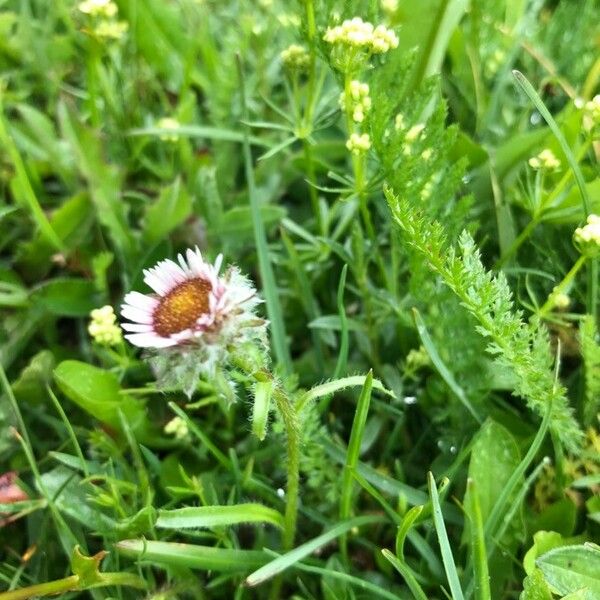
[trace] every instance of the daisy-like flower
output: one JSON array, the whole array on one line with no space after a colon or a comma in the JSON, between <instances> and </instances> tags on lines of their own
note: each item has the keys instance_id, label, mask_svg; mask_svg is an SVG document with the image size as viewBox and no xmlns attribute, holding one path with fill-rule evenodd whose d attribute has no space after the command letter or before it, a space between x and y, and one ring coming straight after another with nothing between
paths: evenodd
<instances>
[{"instance_id":1,"label":"daisy-like flower","mask_svg":"<svg viewBox=\"0 0 600 600\"><path fill-rule=\"evenodd\" d=\"M161 348L210 342L229 325L231 320L252 312L253 308L260 302L252 285L234 268L230 268L223 276L219 276L223 255L218 256L214 264L205 262L198 248L178 257L178 264L168 259L161 261L154 267L144 271L144 282L156 292L150 295L145 295L138 292L130 292L125 297L121 312L122 316L132 322L121 324L126 333L125 338L134 345L146 348Z\"/></svg>"},{"instance_id":2,"label":"daisy-like flower","mask_svg":"<svg viewBox=\"0 0 600 600\"><path fill-rule=\"evenodd\" d=\"M230 368L241 360L253 369L264 368L269 362L267 348L266 321L256 316L255 308L261 301L250 281L235 267L229 267L221 274L222 255L218 256L214 264L206 262L197 248L178 256L178 263L171 260L160 261L152 268L144 271L144 281L155 292L147 295L132 291L125 296L120 314L130 322L122 323L126 339L132 344L146 349L146 357L156 377L160 389L180 388L191 398L201 376L209 379L221 396L229 403L236 400L235 383L228 373Z\"/></svg>"}]
</instances>

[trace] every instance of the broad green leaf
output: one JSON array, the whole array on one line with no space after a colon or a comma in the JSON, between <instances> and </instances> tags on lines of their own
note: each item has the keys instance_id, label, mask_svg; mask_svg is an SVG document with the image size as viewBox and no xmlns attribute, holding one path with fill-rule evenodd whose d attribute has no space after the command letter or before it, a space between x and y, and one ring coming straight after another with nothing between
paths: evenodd
<instances>
[{"instance_id":1,"label":"broad green leaf","mask_svg":"<svg viewBox=\"0 0 600 600\"><path fill-rule=\"evenodd\" d=\"M206 528L237 525L243 523L269 523L279 528L283 527L283 519L280 513L266 506L255 503L247 503L247 504L216 506L186 507L177 509L159 511L156 526L160 528L169 529Z\"/></svg>"},{"instance_id":2,"label":"broad green leaf","mask_svg":"<svg viewBox=\"0 0 600 600\"><path fill-rule=\"evenodd\" d=\"M120 429L119 410L123 414L134 432L143 432L148 426L145 405L142 400L121 393L119 382L116 376L112 373L91 365L75 360L67 360L60 363L54 371L54 377L63 394L89 414L100 421L116 429Z\"/></svg>"},{"instance_id":3,"label":"broad green leaf","mask_svg":"<svg viewBox=\"0 0 600 600\"><path fill-rule=\"evenodd\" d=\"M552 594L545 581L542 572L538 569L534 569L525 579L523 583L524 589L520 596L520 600L552 600Z\"/></svg>"},{"instance_id":4,"label":"broad green leaf","mask_svg":"<svg viewBox=\"0 0 600 600\"><path fill-rule=\"evenodd\" d=\"M468 477L474 481L477 488L482 519L484 525L496 501L520 461L520 455L518 447L513 437L506 428L491 420L487 420L482 427L472 449L468 473ZM471 503L467 489L464 503L470 520L473 521L474 517L470 512ZM510 537L514 537L519 527L516 522L508 532L512 531Z\"/></svg>"},{"instance_id":5,"label":"broad green leaf","mask_svg":"<svg viewBox=\"0 0 600 600\"><path fill-rule=\"evenodd\" d=\"M570 594L582 589L586 589L585 600L597 600L600 596L600 547L589 543L582 545L566 546L553 549L539 557L536 561L536 565L543 573L547 582L561 595Z\"/></svg>"},{"instance_id":6,"label":"broad green leaf","mask_svg":"<svg viewBox=\"0 0 600 600\"><path fill-rule=\"evenodd\" d=\"M34 289L31 294L31 300L55 316L78 317L85 317L89 316L90 311L98 306L99 302L93 282L85 279L65 278L51 280Z\"/></svg>"}]
</instances>

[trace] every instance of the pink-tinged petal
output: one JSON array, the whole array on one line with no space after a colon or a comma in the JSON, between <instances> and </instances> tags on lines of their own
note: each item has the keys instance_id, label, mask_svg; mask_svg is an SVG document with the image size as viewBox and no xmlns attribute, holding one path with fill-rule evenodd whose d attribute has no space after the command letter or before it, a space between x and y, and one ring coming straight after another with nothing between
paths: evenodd
<instances>
[{"instance_id":1,"label":"pink-tinged petal","mask_svg":"<svg viewBox=\"0 0 600 600\"><path fill-rule=\"evenodd\" d=\"M186 280L187 278L186 272L177 264L173 261L167 259L163 261L160 265L161 272L163 276L163 278L167 278L175 285L179 284Z\"/></svg>"},{"instance_id":2,"label":"pink-tinged petal","mask_svg":"<svg viewBox=\"0 0 600 600\"><path fill-rule=\"evenodd\" d=\"M158 304L158 300L151 296L142 294L139 292L133 291L125 295L124 299L124 303L137 308L149 310L153 310Z\"/></svg>"},{"instance_id":3,"label":"pink-tinged petal","mask_svg":"<svg viewBox=\"0 0 600 600\"><path fill-rule=\"evenodd\" d=\"M122 323L121 326L125 331L139 333L153 333L153 328L151 324L129 323Z\"/></svg>"},{"instance_id":4,"label":"pink-tinged petal","mask_svg":"<svg viewBox=\"0 0 600 600\"><path fill-rule=\"evenodd\" d=\"M131 321L138 323L147 324L151 324L153 320L152 312L142 309L127 305L122 305L121 310L121 315L125 318Z\"/></svg>"},{"instance_id":5,"label":"pink-tinged petal","mask_svg":"<svg viewBox=\"0 0 600 600\"><path fill-rule=\"evenodd\" d=\"M152 333L137 333L124 336L131 344L144 348L164 348L176 345L177 341L170 338L162 337Z\"/></svg>"},{"instance_id":6,"label":"pink-tinged petal","mask_svg":"<svg viewBox=\"0 0 600 600\"><path fill-rule=\"evenodd\" d=\"M171 287L163 278L158 275L153 271L149 270L144 270L144 282L159 295L163 296L170 291Z\"/></svg>"},{"instance_id":7,"label":"pink-tinged petal","mask_svg":"<svg viewBox=\"0 0 600 600\"><path fill-rule=\"evenodd\" d=\"M190 267L190 270L195 274L202 277L205 273L205 264L202 258L202 256L197 246L195 251L188 249L186 253L187 261Z\"/></svg>"}]
</instances>

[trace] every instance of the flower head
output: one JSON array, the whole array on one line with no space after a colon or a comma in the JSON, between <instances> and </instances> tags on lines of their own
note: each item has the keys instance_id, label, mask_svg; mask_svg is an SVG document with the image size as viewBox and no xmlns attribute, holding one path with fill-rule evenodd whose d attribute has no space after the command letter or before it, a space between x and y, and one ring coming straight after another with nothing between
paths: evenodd
<instances>
[{"instance_id":1,"label":"flower head","mask_svg":"<svg viewBox=\"0 0 600 600\"><path fill-rule=\"evenodd\" d=\"M122 332L116 322L116 316L112 306L108 305L92 310L90 314L91 320L88 326L88 331L91 337L99 344L107 346L113 346L119 344L122 340Z\"/></svg>"},{"instance_id":2,"label":"flower head","mask_svg":"<svg viewBox=\"0 0 600 600\"><path fill-rule=\"evenodd\" d=\"M356 133L352 133L349 138L346 142L346 146L349 151L356 155L361 154L369 150L371 146L371 142L369 134L365 133L361 134Z\"/></svg>"},{"instance_id":3,"label":"flower head","mask_svg":"<svg viewBox=\"0 0 600 600\"><path fill-rule=\"evenodd\" d=\"M168 435L172 435L178 440L182 440L186 438L189 433L189 429L187 424L185 420L178 416L176 416L167 423L164 428L164 432Z\"/></svg>"},{"instance_id":4,"label":"flower head","mask_svg":"<svg viewBox=\"0 0 600 600\"><path fill-rule=\"evenodd\" d=\"M600 95L595 95L592 100L588 101L583 105L584 119L583 118L584 128L588 131L590 131L600 127Z\"/></svg>"},{"instance_id":5,"label":"flower head","mask_svg":"<svg viewBox=\"0 0 600 600\"><path fill-rule=\"evenodd\" d=\"M179 136L176 131L180 127L180 123L174 118L170 117L163 117L158 120L156 125L160 129L166 130L165 133L160 135L160 140L174 142L178 140Z\"/></svg>"},{"instance_id":6,"label":"flower head","mask_svg":"<svg viewBox=\"0 0 600 600\"><path fill-rule=\"evenodd\" d=\"M371 109L372 103L369 93L369 84L357 80L351 80L349 87L349 100L345 92L341 92L339 100L340 107L344 110L351 110L352 120L358 123L363 121L367 112Z\"/></svg>"},{"instance_id":7,"label":"flower head","mask_svg":"<svg viewBox=\"0 0 600 600\"><path fill-rule=\"evenodd\" d=\"M560 160L558 159L550 149L544 149L537 155L529 159L528 163L533 169L551 171L559 169L561 164Z\"/></svg>"},{"instance_id":8,"label":"flower head","mask_svg":"<svg viewBox=\"0 0 600 600\"><path fill-rule=\"evenodd\" d=\"M228 321L249 309L253 309L259 301L251 284L234 268L230 268L224 276L218 276L223 256L218 256L214 265L204 261L200 251L187 249L185 258L180 254L177 263L168 259L161 261L154 267L144 271L144 282L156 292L150 295L145 295L138 292L130 292L125 297L121 312L122 316L133 322L122 324L127 340L140 347L161 348L199 343L221 331Z\"/></svg>"},{"instance_id":9,"label":"flower head","mask_svg":"<svg viewBox=\"0 0 600 600\"><path fill-rule=\"evenodd\" d=\"M93 31L98 38L113 39L117 40L122 38L128 30L128 23L124 21L107 20L103 20L96 25Z\"/></svg>"},{"instance_id":10,"label":"flower head","mask_svg":"<svg viewBox=\"0 0 600 600\"><path fill-rule=\"evenodd\" d=\"M595 256L600 253L600 216L591 213L587 218L586 224L582 227L576 229L574 233L573 239L575 243L579 248L581 252L588 255Z\"/></svg>"},{"instance_id":11,"label":"flower head","mask_svg":"<svg viewBox=\"0 0 600 600\"><path fill-rule=\"evenodd\" d=\"M280 57L284 66L290 70L305 71L310 66L310 55L304 46L293 44L280 53Z\"/></svg>"},{"instance_id":12,"label":"flower head","mask_svg":"<svg viewBox=\"0 0 600 600\"><path fill-rule=\"evenodd\" d=\"M117 5L111 0L84 0L78 4L78 10L83 13L95 17L101 17L110 18L115 16L118 11Z\"/></svg>"},{"instance_id":13,"label":"flower head","mask_svg":"<svg viewBox=\"0 0 600 600\"><path fill-rule=\"evenodd\" d=\"M125 296L121 311L122 316L129 321L122 323L126 339L134 345L149 349L152 367L162 387L181 387L190 397L194 390L199 376L203 374L224 382L220 391L229 398L233 398L233 384L225 377L217 376L229 363L233 353L242 352L258 364L264 359L265 335L266 322L255 315L254 310L261 301L251 283L233 266L220 275L222 256L218 256L214 264L206 262L197 248L178 255L178 263L167 259L144 271L144 281L155 293L146 295L133 291Z\"/></svg>"}]
</instances>

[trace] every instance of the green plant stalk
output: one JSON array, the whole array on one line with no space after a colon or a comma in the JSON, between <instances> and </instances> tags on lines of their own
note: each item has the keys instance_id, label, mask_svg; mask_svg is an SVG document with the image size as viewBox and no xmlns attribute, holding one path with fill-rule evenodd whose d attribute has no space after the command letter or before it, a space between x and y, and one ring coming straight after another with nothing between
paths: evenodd
<instances>
[{"instance_id":1,"label":"green plant stalk","mask_svg":"<svg viewBox=\"0 0 600 600\"><path fill-rule=\"evenodd\" d=\"M35 585L6 592L0 594L0 600L26 600L33 597L55 595L64 593L78 589L79 580L79 576L74 575L62 579Z\"/></svg>"},{"instance_id":2,"label":"green plant stalk","mask_svg":"<svg viewBox=\"0 0 600 600\"><path fill-rule=\"evenodd\" d=\"M284 525L282 542L285 550L293 549L296 529L298 507L299 485L300 453L300 435L296 410L289 397L281 388L276 387L273 394L276 406L280 413L286 430L287 452L287 470L286 501L284 517Z\"/></svg>"},{"instance_id":3,"label":"green plant stalk","mask_svg":"<svg viewBox=\"0 0 600 600\"><path fill-rule=\"evenodd\" d=\"M287 459L286 503L284 517L282 543L285 550L291 549L294 543L298 508L300 457L300 433L298 419L298 407L293 402L287 393L271 373L264 368L256 372L243 357L238 354L232 358L236 366L256 382L271 382L273 386L272 397L281 416L286 431Z\"/></svg>"},{"instance_id":4,"label":"green plant stalk","mask_svg":"<svg viewBox=\"0 0 600 600\"><path fill-rule=\"evenodd\" d=\"M553 290L546 301L539 310L537 314L541 317L545 317L554 307L554 297L569 288L574 278L585 263L587 258L585 255L581 255L567 274L559 284Z\"/></svg>"},{"instance_id":5,"label":"green plant stalk","mask_svg":"<svg viewBox=\"0 0 600 600\"><path fill-rule=\"evenodd\" d=\"M254 234L260 272L262 279L267 311L271 325L273 348L277 361L286 375L290 375L292 371L292 362L286 340L285 326L279 301L279 297L273 269L269 258L267 237L258 199L256 192L249 138L249 126L245 124L242 146ZM240 56L237 54L237 63L242 103L242 119L245 123L249 122L245 88L245 80Z\"/></svg>"}]
</instances>

